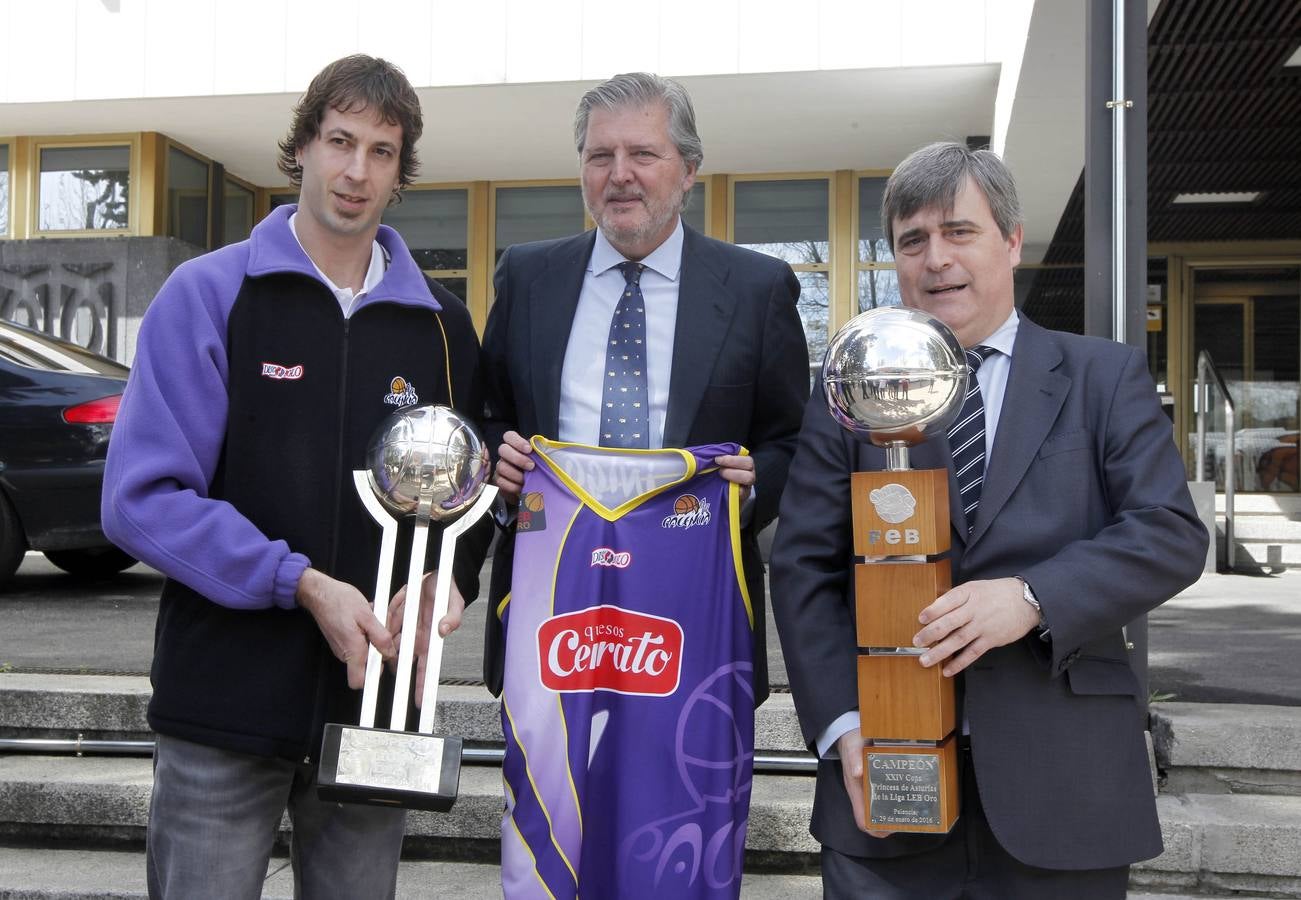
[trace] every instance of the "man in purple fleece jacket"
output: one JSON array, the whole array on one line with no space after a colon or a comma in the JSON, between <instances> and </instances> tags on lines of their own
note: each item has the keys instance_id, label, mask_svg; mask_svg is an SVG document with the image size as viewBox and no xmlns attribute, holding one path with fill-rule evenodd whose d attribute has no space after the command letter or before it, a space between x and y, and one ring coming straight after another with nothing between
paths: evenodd
<instances>
[{"instance_id":1,"label":"man in purple fleece jacket","mask_svg":"<svg viewBox=\"0 0 1301 900\"><path fill-rule=\"evenodd\" d=\"M376 618L364 593L374 584L380 534L353 492L349 471L363 467L367 441L380 421L400 405L443 402L477 419L482 410L478 343L468 311L457 297L424 276L397 233L379 224L384 209L413 180L422 121L419 101L402 72L382 60L353 55L325 67L302 97L281 150L280 167L300 190L299 205L278 208L244 241L183 264L165 283L141 324L137 355L108 454L102 513L104 529L114 542L166 574L156 632L149 722L158 735L148 837L148 884L152 897L259 897L282 814L287 807L293 822L292 858L298 897L392 897L405 818L401 811L321 802L316 797L316 755L326 721L355 721L369 645L392 658L396 636ZM463 600L477 593L477 572L492 526L468 534L457 560L451 610L438 626L444 635L459 626Z\"/></svg>"}]
</instances>

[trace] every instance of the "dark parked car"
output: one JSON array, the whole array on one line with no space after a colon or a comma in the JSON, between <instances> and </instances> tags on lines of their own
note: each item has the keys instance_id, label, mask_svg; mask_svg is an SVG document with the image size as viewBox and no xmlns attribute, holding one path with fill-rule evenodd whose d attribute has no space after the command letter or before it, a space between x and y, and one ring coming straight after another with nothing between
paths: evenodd
<instances>
[{"instance_id":1,"label":"dark parked car","mask_svg":"<svg viewBox=\"0 0 1301 900\"><path fill-rule=\"evenodd\" d=\"M128 372L128 367L73 344L7 321L0 321L0 585L12 576L27 549L42 551L52 563L70 573L87 576L113 574L133 564L134 560L108 542L101 529L99 510L105 457L109 437Z\"/></svg>"}]
</instances>

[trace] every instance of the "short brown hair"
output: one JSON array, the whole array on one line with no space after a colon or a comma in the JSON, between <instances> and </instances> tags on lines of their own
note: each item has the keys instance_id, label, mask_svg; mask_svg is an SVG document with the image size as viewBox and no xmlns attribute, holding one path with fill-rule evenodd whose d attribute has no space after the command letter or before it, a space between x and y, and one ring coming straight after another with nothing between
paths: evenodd
<instances>
[{"instance_id":1,"label":"short brown hair","mask_svg":"<svg viewBox=\"0 0 1301 900\"><path fill-rule=\"evenodd\" d=\"M423 131L423 121L419 99L410 83L400 69L388 61L357 53L332 62L316 75L295 108L289 132L279 144L278 166L295 188L301 187L302 170L296 159L297 151L318 137L321 123L328 108L350 113L373 109L387 124L401 126L400 173L397 192L410 185L420 168L415 146Z\"/></svg>"},{"instance_id":2,"label":"short brown hair","mask_svg":"<svg viewBox=\"0 0 1301 900\"><path fill-rule=\"evenodd\" d=\"M936 142L916 150L899 164L888 179L882 202L882 223L886 240L894 248L894 221L906 218L923 209L937 207L947 212L953 209L956 197L968 178L972 179L985 197L1002 236L1006 241L1022 220L1023 214L1012 175L1003 161L989 149L972 150L964 144L953 142Z\"/></svg>"}]
</instances>

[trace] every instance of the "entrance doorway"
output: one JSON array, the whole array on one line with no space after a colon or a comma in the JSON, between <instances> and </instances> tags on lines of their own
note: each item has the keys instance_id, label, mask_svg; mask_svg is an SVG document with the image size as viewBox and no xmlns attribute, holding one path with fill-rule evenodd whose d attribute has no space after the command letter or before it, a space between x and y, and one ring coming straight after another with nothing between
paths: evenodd
<instances>
[{"instance_id":1,"label":"entrance doorway","mask_svg":"<svg viewBox=\"0 0 1301 900\"><path fill-rule=\"evenodd\" d=\"M1223 489L1225 466L1233 464L1239 491L1298 494L1298 439L1301 434L1301 265L1190 266L1189 274L1192 300L1192 364L1188 367L1190 396L1195 389L1196 361L1202 350L1208 351L1225 382L1235 407L1235 459L1225 460L1224 415L1221 400L1212 393L1212 417L1207 428L1207 467L1213 467L1218 488ZM1194 459L1194 448L1190 444L1188 458ZM1210 470L1200 476L1210 478Z\"/></svg>"}]
</instances>

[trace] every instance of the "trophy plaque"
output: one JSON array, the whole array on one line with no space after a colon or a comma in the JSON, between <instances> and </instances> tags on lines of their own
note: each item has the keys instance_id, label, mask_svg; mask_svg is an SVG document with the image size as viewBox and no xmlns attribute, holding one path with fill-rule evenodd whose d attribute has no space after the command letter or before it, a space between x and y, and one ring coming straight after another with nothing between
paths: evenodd
<instances>
[{"instance_id":1,"label":"trophy plaque","mask_svg":"<svg viewBox=\"0 0 1301 900\"><path fill-rule=\"evenodd\" d=\"M955 336L942 322L922 312L904 308L878 308L855 316L834 335L823 361L823 385L828 408L836 421L856 436L886 449L886 469L851 474L855 604L858 657L858 694L864 749L864 794L868 829L907 832L947 832L957 819L959 794L955 730L958 724L953 680L942 675L941 666L922 667L917 659L924 650L912 646L920 611L951 587L950 561L936 558L950 549L948 469L910 470L908 448L944 432L958 414L965 396L968 376L965 355Z\"/></svg>"},{"instance_id":2,"label":"trophy plaque","mask_svg":"<svg viewBox=\"0 0 1301 900\"><path fill-rule=\"evenodd\" d=\"M480 519L493 502L498 488L486 484L491 465L485 445L467 422L446 406L421 406L398 410L383 422L369 443L366 469L353 471L354 486L365 508L381 527L381 547L373 601L375 616L386 623L400 516L415 519L389 729L375 727L383 659L373 645L368 651L359 725L326 724L318 780L318 796L328 800L441 811L451 808L458 792L462 743L459 737L434 736L437 694L443 644L436 625L447 612L451 590L454 549L458 537ZM446 522L443 530L417 732L406 732L429 523Z\"/></svg>"}]
</instances>

